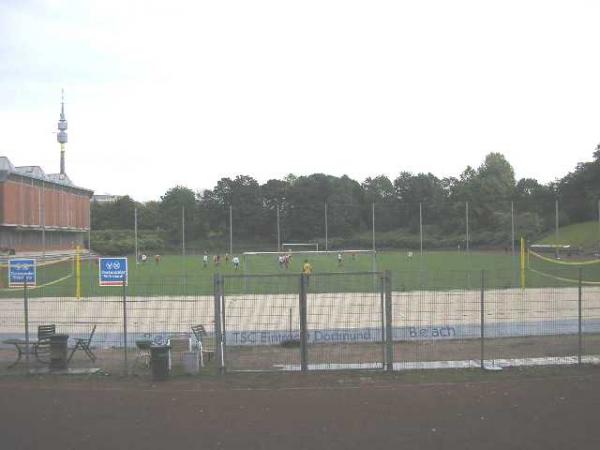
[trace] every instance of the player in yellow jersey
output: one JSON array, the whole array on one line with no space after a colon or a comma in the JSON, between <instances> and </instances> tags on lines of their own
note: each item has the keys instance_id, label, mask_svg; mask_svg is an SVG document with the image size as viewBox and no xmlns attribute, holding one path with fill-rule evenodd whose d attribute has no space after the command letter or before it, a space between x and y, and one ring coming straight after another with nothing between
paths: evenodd
<instances>
[{"instance_id":1,"label":"player in yellow jersey","mask_svg":"<svg viewBox=\"0 0 600 450\"><path fill-rule=\"evenodd\" d=\"M313 269L311 264L310 264L308 260L305 260L303 266L303 274L308 275L310 275L311 274Z\"/></svg>"},{"instance_id":2,"label":"player in yellow jersey","mask_svg":"<svg viewBox=\"0 0 600 450\"><path fill-rule=\"evenodd\" d=\"M304 276L305 282L306 287L308 288L311 274L313 269L312 266L307 259L304 262L302 272Z\"/></svg>"}]
</instances>

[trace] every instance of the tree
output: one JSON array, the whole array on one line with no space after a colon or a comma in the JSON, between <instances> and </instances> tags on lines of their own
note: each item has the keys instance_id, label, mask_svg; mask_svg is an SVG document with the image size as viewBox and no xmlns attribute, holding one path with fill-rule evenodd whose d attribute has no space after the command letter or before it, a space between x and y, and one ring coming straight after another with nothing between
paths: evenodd
<instances>
[{"instance_id":1,"label":"tree","mask_svg":"<svg viewBox=\"0 0 600 450\"><path fill-rule=\"evenodd\" d=\"M182 212L185 207L185 226L186 240L191 240L199 237L204 230L203 224L199 223L198 216L198 210L196 202L196 195L191 189L181 186L175 186L167 191L161 198L160 209L160 227L166 234L166 239L171 242L181 242L183 237L182 222Z\"/></svg>"}]
</instances>

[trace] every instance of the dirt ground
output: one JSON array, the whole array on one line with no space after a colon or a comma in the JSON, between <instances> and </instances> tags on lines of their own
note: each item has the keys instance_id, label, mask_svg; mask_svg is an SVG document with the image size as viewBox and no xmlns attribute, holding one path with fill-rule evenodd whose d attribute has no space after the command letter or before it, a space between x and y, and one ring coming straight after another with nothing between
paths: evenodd
<instances>
[{"instance_id":1,"label":"dirt ground","mask_svg":"<svg viewBox=\"0 0 600 450\"><path fill-rule=\"evenodd\" d=\"M600 449L600 367L566 368L556 367L485 372L475 370L428 371L387 374L378 372L239 374L221 377L177 378L156 384L146 377L126 378L92 376L88 378L0 376L0 448L15 450L48 449L141 449L367 449Z\"/></svg>"}]
</instances>

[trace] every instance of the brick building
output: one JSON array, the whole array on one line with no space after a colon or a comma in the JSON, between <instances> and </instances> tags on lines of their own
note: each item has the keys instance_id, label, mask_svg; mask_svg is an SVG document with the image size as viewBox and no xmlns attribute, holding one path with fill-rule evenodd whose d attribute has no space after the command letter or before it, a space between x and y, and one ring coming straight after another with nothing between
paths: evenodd
<instances>
[{"instance_id":1,"label":"brick building","mask_svg":"<svg viewBox=\"0 0 600 450\"><path fill-rule=\"evenodd\" d=\"M7 157L0 156L0 250L21 252L28 251L51 251L72 250L75 245L83 245L90 226L90 201L94 191L76 186L72 183L66 174L45 174L39 166L29 166L15 167Z\"/></svg>"}]
</instances>

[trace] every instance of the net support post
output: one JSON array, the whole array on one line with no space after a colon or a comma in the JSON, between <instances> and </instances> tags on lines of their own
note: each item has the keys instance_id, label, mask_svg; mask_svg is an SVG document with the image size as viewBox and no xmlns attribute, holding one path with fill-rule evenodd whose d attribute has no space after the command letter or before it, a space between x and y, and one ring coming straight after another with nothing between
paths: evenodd
<instances>
[{"instance_id":1,"label":"net support post","mask_svg":"<svg viewBox=\"0 0 600 450\"><path fill-rule=\"evenodd\" d=\"M484 371L485 352L484 354L485 346L485 284L485 274L484 270L481 270L481 276L480 299L480 368Z\"/></svg>"},{"instance_id":2,"label":"net support post","mask_svg":"<svg viewBox=\"0 0 600 450\"><path fill-rule=\"evenodd\" d=\"M384 275L385 301L385 330L386 350L385 367L387 372L392 372L393 370L394 355L393 338L393 322L392 293L392 280L391 271L386 270Z\"/></svg>"},{"instance_id":3,"label":"net support post","mask_svg":"<svg viewBox=\"0 0 600 450\"><path fill-rule=\"evenodd\" d=\"M578 365L581 366L582 362L582 268L580 267L578 271Z\"/></svg>"},{"instance_id":4,"label":"net support post","mask_svg":"<svg viewBox=\"0 0 600 450\"><path fill-rule=\"evenodd\" d=\"M125 274L122 279L122 296L123 318L123 328L124 350L124 374L128 376L128 347L127 324L127 295L126 288L127 284Z\"/></svg>"},{"instance_id":5,"label":"net support post","mask_svg":"<svg viewBox=\"0 0 600 450\"><path fill-rule=\"evenodd\" d=\"M307 333L307 288L308 276L304 274L300 274L299 299L300 329L300 353L301 371L304 372L308 371Z\"/></svg>"},{"instance_id":6,"label":"net support post","mask_svg":"<svg viewBox=\"0 0 600 450\"><path fill-rule=\"evenodd\" d=\"M213 280L214 284L214 319L215 327L214 329L215 335L217 366L216 371L217 375L221 375L225 372L224 355L224 335L225 331L223 326L224 322L223 318L224 312L222 307L223 291L223 276L215 272Z\"/></svg>"}]
</instances>

